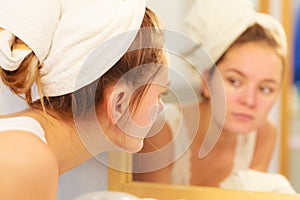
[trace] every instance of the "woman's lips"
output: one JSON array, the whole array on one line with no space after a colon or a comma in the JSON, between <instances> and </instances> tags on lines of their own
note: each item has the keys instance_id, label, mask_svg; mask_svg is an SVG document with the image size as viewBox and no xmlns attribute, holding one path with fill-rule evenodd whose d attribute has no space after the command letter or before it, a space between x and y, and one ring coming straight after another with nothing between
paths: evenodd
<instances>
[{"instance_id":1,"label":"woman's lips","mask_svg":"<svg viewBox=\"0 0 300 200\"><path fill-rule=\"evenodd\" d=\"M251 115L243 113L233 113L233 116L238 119L242 121L248 121L253 120L254 117Z\"/></svg>"}]
</instances>

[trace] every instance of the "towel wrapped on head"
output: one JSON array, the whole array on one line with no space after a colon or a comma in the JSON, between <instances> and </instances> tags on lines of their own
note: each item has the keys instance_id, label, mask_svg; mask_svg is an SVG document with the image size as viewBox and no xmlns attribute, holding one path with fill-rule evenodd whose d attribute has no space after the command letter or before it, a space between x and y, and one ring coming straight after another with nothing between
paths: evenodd
<instances>
[{"instance_id":1,"label":"towel wrapped on head","mask_svg":"<svg viewBox=\"0 0 300 200\"><path fill-rule=\"evenodd\" d=\"M35 54L40 64L39 68L43 93L44 96L59 96L73 92L93 82L107 71L123 56L130 46L135 37L144 17L146 6L145 0L95 0L91 1L77 0L8 0L0 0L1 5L0 12L0 65L4 70L15 71L31 52ZM96 48L102 55L98 63L92 66L82 74L81 67L87 58ZM108 49L105 43L113 39L116 38L115 43L109 42L113 45ZM16 48L15 44L17 40L21 40L22 48ZM81 76L85 77L80 80L87 80L78 84L77 78ZM114 37L124 33L123 37Z\"/></svg>"},{"instance_id":2,"label":"towel wrapped on head","mask_svg":"<svg viewBox=\"0 0 300 200\"><path fill-rule=\"evenodd\" d=\"M186 22L189 36L207 52L213 63L216 63L219 59L240 35L250 27L256 23L260 25L271 33L280 45L283 56L287 54L287 45L285 32L281 24L275 19L269 15L262 13L256 11L253 4L250 0L196 0L187 17Z\"/></svg>"}]
</instances>

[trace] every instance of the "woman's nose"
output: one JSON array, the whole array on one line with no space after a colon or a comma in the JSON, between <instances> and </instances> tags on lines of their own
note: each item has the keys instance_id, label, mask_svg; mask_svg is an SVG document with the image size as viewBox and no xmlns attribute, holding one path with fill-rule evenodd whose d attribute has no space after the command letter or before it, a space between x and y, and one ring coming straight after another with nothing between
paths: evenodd
<instances>
[{"instance_id":1,"label":"woman's nose","mask_svg":"<svg viewBox=\"0 0 300 200\"><path fill-rule=\"evenodd\" d=\"M243 104L247 106L252 108L253 107L256 105L256 101L257 99L256 95L257 95L256 91L255 86L249 85L249 86L245 88L243 93L241 95L241 100Z\"/></svg>"},{"instance_id":2,"label":"woman's nose","mask_svg":"<svg viewBox=\"0 0 300 200\"><path fill-rule=\"evenodd\" d=\"M158 113L162 112L164 109L164 104L162 100L160 99L158 103Z\"/></svg>"}]
</instances>

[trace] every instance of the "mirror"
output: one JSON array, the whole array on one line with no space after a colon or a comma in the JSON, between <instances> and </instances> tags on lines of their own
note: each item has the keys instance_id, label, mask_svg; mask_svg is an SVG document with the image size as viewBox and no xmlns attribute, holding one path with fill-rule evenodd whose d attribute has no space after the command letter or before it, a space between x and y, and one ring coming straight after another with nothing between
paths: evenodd
<instances>
[{"instance_id":1,"label":"mirror","mask_svg":"<svg viewBox=\"0 0 300 200\"><path fill-rule=\"evenodd\" d=\"M298 199L299 195L293 195L257 192L235 191L209 187L183 186L164 184L140 182L134 181L132 179L130 159L132 159L131 155L124 153L118 153L110 152L108 160L113 166L118 165L124 170L109 168L108 173L108 190L127 192L142 197L156 198L160 200L167 199L196 199L200 198L209 199L223 199L226 195L226 199L270 199L274 200L278 199ZM274 165L275 170L289 177L289 149L287 141L289 140L289 128L290 124L289 119L290 116L289 111L290 77L291 72L288 70L281 95L280 101L275 109L280 113L278 117L279 119L280 140L279 140L275 154ZM291 16L290 15L291 2L286 0L281 0L281 19L287 32L290 43ZM270 12L270 5L268 0L261 0L256 2L262 12ZM287 58L287 66L291 66L291 58ZM182 6L182 2L173 6ZM191 2L194 0L184 1L187 2Z\"/></svg>"},{"instance_id":2,"label":"mirror","mask_svg":"<svg viewBox=\"0 0 300 200\"><path fill-rule=\"evenodd\" d=\"M221 200L225 199L236 200L241 200L239 199L248 200L288 200L295 200L300 198L300 195L296 194L281 194L277 193L255 192L246 191L230 190L215 188L208 187L188 186L182 186L166 184L151 183L137 182L132 180L132 175L130 172L130 168L131 164L130 162L132 158L130 154L117 152L110 152L108 155L108 165L118 166L118 169L108 168L108 190L112 191L116 191L125 192L137 196L141 198L153 198L159 200L194 200L198 199Z\"/></svg>"},{"instance_id":3,"label":"mirror","mask_svg":"<svg viewBox=\"0 0 300 200\"><path fill-rule=\"evenodd\" d=\"M295 188L299 193L300 189L300 175L299 171L300 159L300 136L299 132L300 128L300 83L300 65L299 61L300 33L300 0L291 0L291 4L293 9L291 9L291 33L291 45L293 52L291 56L291 75L290 73L291 80L289 85L287 85L289 93L288 93L290 100L287 108L290 112L288 116L290 120L287 124L289 136L287 138L287 142L288 146L287 151L288 155L289 155L286 161L285 171L286 171L291 181Z\"/></svg>"}]
</instances>

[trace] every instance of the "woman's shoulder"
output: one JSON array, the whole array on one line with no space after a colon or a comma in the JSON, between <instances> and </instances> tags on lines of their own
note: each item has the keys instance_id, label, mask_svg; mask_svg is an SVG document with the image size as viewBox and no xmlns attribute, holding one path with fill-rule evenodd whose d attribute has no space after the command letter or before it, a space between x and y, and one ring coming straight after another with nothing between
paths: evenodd
<instances>
[{"instance_id":1,"label":"woman's shoulder","mask_svg":"<svg viewBox=\"0 0 300 200\"><path fill-rule=\"evenodd\" d=\"M5 193L0 193L0 199L2 199L2 194L5 196L10 194L10 192L15 195L20 195L16 197L25 197L33 192L37 195L41 192L47 194L44 196L48 196L47 193L51 196L57 184L58 174L58 163L54 154L47 144L45 143L36 136L28 131L16 130L9 130L0 132L0 145L1 149L0 154L0 176L2 177L0 181L0 188L5 188ZM19 194L14 194L17 190Z\"/></svg>"},{"instance_id":2,"label":"woman's shoulder","mask_svg":"<svg viewBox=\"0 0 300 200\"><path fill-rule=\"evenodd\" d=\"M259 141L259 139L261 140L268 139L272 139L276 140L277 133L278 131L276 125L272 121L268 120L266 120L266 121L257 131L257 136Z\"/></svg>"},{"instance_id":3,"label":"woman's shoulder","mask_svg":"<svg viewBox=\"0 0 300 200\"><path fill-rule=\"evenodd\" d=\"M267 153L272 154L274 148L278 137L278 131L276 125L272 122L268 120L257 130L256 143L256 147L257 151L261 153L262 155Z\"/></svg>"},{"instance_id":4,"label":"woman's shoulder","mask_svg":"<svg viewBox=\"0 0 300 200\"><path fill-rule=\"evenodd\" d=\"M41 165L45 165L45 163L50 164L54 161L54 167L57 167L57 163L55 155L47 144L43 142L40 138L33 134L27 131L19 130L9 130L0 132L0 147L1 145L0 157L1 161L6 160L6 164L18 164L18 162L23 165L16 165L11 167L16 168L20 166L24 167L29 166L34 167L38 167ZM51 167L51 165L48 166Z\"/></svg>"},{"instance_id":5,"label":"woman's shoulder","mask_svg":"<svg viewBox=\"0 0 300 200\"><path fill-rule=\"evenodd\" d=\"M263 125L263 126L258 129L257 132L256 140L255 151L254 157L251 164L251 168L256 170L263 171L267 171L270 162L273 154L276 143L277 138L277 129L275 124L270 121L266 121Z\"/></svg>"}]
</instances>

